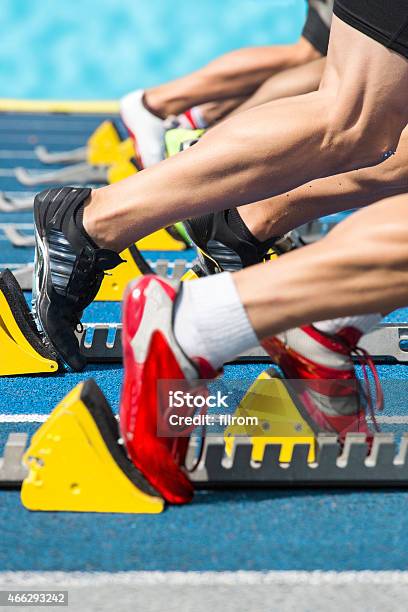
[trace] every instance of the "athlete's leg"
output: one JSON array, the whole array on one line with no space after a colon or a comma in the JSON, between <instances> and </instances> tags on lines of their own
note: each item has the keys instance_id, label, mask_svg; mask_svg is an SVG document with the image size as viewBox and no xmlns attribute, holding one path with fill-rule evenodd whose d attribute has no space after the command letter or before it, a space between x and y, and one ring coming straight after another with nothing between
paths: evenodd
<instances>
[{"instance_id":1,"label":"athlete's leg","mask_svg":"<svg viewBox=\"0 0 408 612\"><path fill-rule=\"evenodd\" d=\"M198 108L205 122L206 126L212 126L233 112L238 107L245 103L247 97L236 97L230 99L213 101L200 105Z\"/></svg>"},{"instance_id":2,"label":"athlete's leg","mask_svg":"<svg viewBox=\"0 0 408 612\"><path fill-rule=\"evenodd\" d=\"M316 180L301 186L292 191L258 203L242 206L238 210L243 221L251 233L260 241L265 241L274 236L280 236L308 222L323 216L369 205L384 198L408 192L408 127L403 132L395 155L379 165Z\"/></svg>"},{"instance_id":3,"label":"athlete's leg","mask_svg":"<svg viewBox=\"0 0 408 612\"><path fill-rule=\"evenodd\" d=\"M408 195L401 195L378 203L357 212L334 228L327 236L317 243L287 254L272 262L243 270L233 276L239 295L257 335L261 339L301 325L328 319L371 312L387 312L408 304L408 222L406 212L408 204Z\"/></svg>"},{"instance_id":4,"label":"athlete's leg","mask_svg":"<svg viewBox=\"0 0 408 612\"><path fill-rule=\"evenodd\" d=\"M313 179L379 163L388 150L395 150L408 118L405 92L408 87L408 60L335 18L333 22L331 43L322 84L318 92L267 104L225 121L211 130L192 148L125 181L94 191L84 213L84 225L97 244L119 250L158 228L192 216L257 201L286 192Z\"/></svg>"},{"instance_id":5,"label":"athlete's leg","mask_svg":"<svg viewBox=\"0 0 408 612\"><path fill-rule=\"evenodd\" d=\"M176 115L196 105L211 101L249 95L272 74L317 58L321 55L303 36L295 45L245 48L228 53L216 59L200 70L179 79L147 90L145 94L148 105L159 114L164 117L174 114Z\"/></svg>"},{"instance_id":6,"label":"athlete's leg","mask_svg":"<svg viewBox=\"0 0 408 612\"><path fill-rule=\"evenodd\" d=\"M236 114L249 109L278 99L296 96L316 91L319 87L324 69L326 60L324 57L318 59L300 66L283 71L271 77L262 84L253 95L232 111L231 115Z\"/></svg>"},{"instance_id":7,"label":"athlete's leg","mask_svg":"<svg viewBox=\"0 0 408 612\"><path fill-rule=\"evenodd\" d=\"M211 126L224 118L278 99L300 95L316 91L319 87L325 64L325 58L320 58L296 67L283 70L265 81L255 92L252 96L218 101L209 102L198 107L207 125Z\"/></svg>"},{"instance_id":8,"label":"athlete's leg","mask_svg":"<svg viewBox=\"0 0 408 612\"><path fill-rule=\"evenodd\" d=\"M265 102L310 92L318 89L324 64L324 59L320 58L299 67L283 70L270 79L249 99L245 96L216 100L192 107L184 113L178 115L176 119L180 126L194 129L201 128L206 128L215 124L235 110L235 112L251 108ZM151 167L165 158L165 147L164 143L167 126L163 118L157 115L154 109L149 109L146 98L141 90L132 93L121 100L121 112L122 118L129 132L135 141L137 154L143 167Z\"/></svg>"},{"instance_id":9,"label":"athlete's leg","mask_svg":"<svg viewBox=\"0 0 408 612\"><path fill-rule=\"evenodd\" d=\"M176 466L184 463L185 449L179 441L157 439L157 425L166 426L158 411L158 394L151 380L194 380L213 377L215 369L249 349L254 348L260 339L288 378L297 380L295 387L303 417L315 433L326 431L338 434L342 440L348 431L370 432L364 413L365 400L361 398L350 355L359 339L380 317L364 315L408 304L408 248L407 195L391 201L385 201L360 212L341 224L321 242L284 256L275 261L233 274L220 274L185 285L177 297L172 286L157 277L143 277L132 284L125 301L124 316L125 380L120 413L121 430L129 455L138 467L169 501L189 501L193 491L184 475ZM378 386L377 402L381 405L381 392ZM316 326L307 325L320 320Z\"/></svg>"}]
</instances>

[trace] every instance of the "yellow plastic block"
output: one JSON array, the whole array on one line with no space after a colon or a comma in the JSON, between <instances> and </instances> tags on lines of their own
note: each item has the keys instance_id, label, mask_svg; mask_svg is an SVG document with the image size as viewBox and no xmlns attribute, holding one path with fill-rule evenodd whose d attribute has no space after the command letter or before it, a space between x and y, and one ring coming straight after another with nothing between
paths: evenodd
<instances>
[{"instance_id":1,"label":"yellow plastic block","mask_svg":"<svg viewBox=\"0 0 408 612\"><path fill-rule=\"evenodd\" d=\"M89 138L87 144L87 162L93 165L108 165L116 161L112 157L112 152L121 144L122 140L113 122L109 121L103 121Z\"/></svg>"},{"instance_id":2,"label":"yellow plastic block","mask_svg":"<svg viewBox=\"0 0 408 612\"><path fill-rule=\"evenodd\" d=\"M141 250L145 250L149 251L154 250L184 251L187 247L187 246L180 236L180 240L175 238L165 229L161 229L147 236L136 243L138 248Z\"/></svg>"},{"instance_id":3,"label":"yellow plastic block","mask_svg":"<svg viewBox=\"0 0 408 612\"><path fill-rule=\"evenodd\" d=\"M133 246L121 253L121 257L126 262L119 265L104 277L101 287L96 297L96 301L121 301L128 283L135 278L141 275L148 274L154 274L149 265L135 246Z\"/></svg>"},{"instance_id":4,"label":"yellow plastic block","mask_svg":"<svg viewBox=\"0 0 408 612\"><path fill-rule=\"evenodd\" d=\"M108 169L107 176L108 183L111 184L125 179L137 173L138 171L136 160L133 157L128 159L121 159L112 164ZM127 143L129 141L123 141Z\"/></svg>"},{"instance_id":5,"label":"yellow plastic block","mask_svg":"<svg viewBox=\"0 0 408 612\"><path fill-rule=\"evenodd\" d=\"M252 460L261 462L266 444L281 444L280 462L290 462L295 444L310 444L310 449L308 459L312 463L315 458L315 435L311 427L303 417L288 392L282 379L277 376L276 370L272 368L260 375L248 390L233 416L240 417L256 417L258 423L247 427L234 424L225 429L224 435L227 454L231 454L235 436L249 436L253 445Z\"/></svg>"},{"instance_id":6,"label":"yellow plastic block","mask_svg":"<svg viewBox=\"0 0 408 612\"><path fill-rule=\"evenodd\" d=\"M43 373L53 373L58 371L58 364L56 360L44 356L39 351L29 340L23 332L16 319L8 300L3 287L3 279L6 273L11 276L11 272L7 271L2 274L2 280L0 286L0 376L10 376ZM15 291L21 291L15 281ZM26 312L22 310L23 316L28 316L28 307Z\"/></svg>"},{"instance_id":7,"label":"yellow plastic block","mask_svg":"<svg viewBox=\"0 0 408 612\"><path fill-rule=\"evenodd\" d=\"M122 448L117 443L118 432L117 424L103 395L93 380L78 385L55 409L45 424L36 432L24 457L24 462L30 472L22 484L21 497L23 505L29 510L115 513L160 513L164 508L164 501L147 482L126 457Z\"/></svg>"},{"instance_id":8,"label":"yellow plastic block","mask_svg":"<svg viewBox=\"0 0 408 612\"><path fill-rule=\"evenodd\" d=\"M187 270L180 280L181 282L190 281L196 280L200 278L195 271L191 268L192 269Z\"/></svg>"}]
</instances>

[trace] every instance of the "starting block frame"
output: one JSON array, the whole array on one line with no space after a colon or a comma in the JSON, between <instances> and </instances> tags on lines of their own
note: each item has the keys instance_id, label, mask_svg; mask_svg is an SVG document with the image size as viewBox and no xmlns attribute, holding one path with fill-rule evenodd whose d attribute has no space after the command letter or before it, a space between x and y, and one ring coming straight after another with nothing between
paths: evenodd
<instances>
[{"instance_id":1,"label":"starting block frame","mask_svg":"<svg viewBox=\"0 0 408 612\"><path fill-rule=\"evenodd\" d=\"M12 488L19 487L22 480L27 476L27 470L23 464L23 456L26 449L28 438L28 434L24 433L11 433L8 437L4 449L4 453L2 458L0 458L0 488Z\"/></svg>"},{"instance_id":2,"label":"starting block frame","mask_svg":"<svg viewBox=\"0 0 408 612\"><path fill-rule=\"evenodd\" d=\"M81 147L67 151L49 151L44 145L39 145L34 148L35 156L44 164L49 164L80 163L86 161L87 153L87 146Z\"/></svg>"},{"instance_id":3,"label":"starting block frame","mask_svg":"<svg viewBox=\"0 0 408 612\"><path fill-rule=\"evenodd\" d=\"M190 479L196 489L243 488L289 488L328 487L375 488L408 487L408 433L403 433L398 450L393 433L376 433L373 437L373 443L370 453L365 434L348 433L343 448L336 437L328 434L319 434L316 439L316 459L312 463L308 460L310 444L295 444L290 462L280 463L281 444L266 444L262 461L254 462L251 458L253 451L253 443L246 438L237 438L234 443L232 454L227 455L225 441L222 437L207 438L200 462L193 471L189 471L189 462L194 463L193 455L197 445L197 439L191 439L186 467ZM22 461L27 452L26 448L28 435L24 433L11 433L6 442L4 456L0 461L0 489L9 488L20 488L29 471Z\"/></svg>"},{"instance_id":4,"label":"starting block frame","mask_svg":"<svg viewBox=\"0 0 408 612\"><path fill-rule=\"evenodd\" d=\"M25 234L21 229L31 229L31 224L6 223L8 224L2 224L1 228L6 238L14 247L21 248L29 248L35 246L35 239L34 234Z\"/></svg>"},{"instance_id":5,"label":"starting block frame","mask_svg":"<svg viewBox=\"0 0 408 612\"><path fill-rule=\"evenodd\" d=\"M87 163L78 163L59 169L51 171L29 171L22 167L17 167L14 171L16 179L23 185L28 187L50 184L73 184L77 185L92 184L100 184L107 183L108 166L92 166Z\"/></svg>"},{"instance_id":6,"label":"starting block frame","mask_svg":"<svg viewBox=\"0 0 408 612\"><path fill-rule=\"evenodd\" d=\"M267 444L262 462L252 462L253 445L244 439L236 439L231 458L225 455L225 445L223 439L211 438L207 439L202 458L196 470L189 475L196 488L255 487L365 487L370 488L408 486L408 434L403 435L398 453L393 434L378 433L374 435L372 448L369 454L365 434L348 433L342 450L336 436L318 435L316 444L317 454L315 462L308 462L309 444L295 444L290 463L280 463L281 444Z\"/></svg>"},{"instance_id":7,"label":"starting block frame","mask_svg":"<svg viewBox=\"0 0 408 612\"><path fill-rule=\"evenodd\" d=\"M94 380L90 379L81 383L71 390L34 434L26 450L27 434L10 434L6 443L4 457L0 462L0 488L21 488L22 504L30 510L96 512L159 513L164 509L164 500L127 456L121 437L119 424L103 394ZM288 439L284 435L264 439L262 454L254 452L262 437L233 436L233 440L224 432L223 437L191 437L185 461L185 469L195 489L237 488L267 488L344 487L371 488L408 487L408 433L404 433L398 446L392 433L375 433L370 445L365 434L348 433L342 445L336 435L320 434L311 439L301 436L293 443L289 454L282 452ZM273 377L275 385L279 383L279 377ZM270 397L277 399L274 391Z\"/></svg>"},{"instance_id":8,"label":"starting block frame","mask_svg":"<svg viewBox=\"0 0 408 612\"><path fill-rule=\"evenodd\" d=\"M121 339L122 325L113 323L101 323L99 324L85 324L83 332L78 334L82 353L92 362L105 362L116 363L122 360L122 350ZM408 364L408 345L406 350L401 349L401 343L408 340L408 324L381 324L365 337L361 345L377 363L397 363ZM261 347L239 357L231 363L263 363L268 364L272 363L270 357ZM88 329L92 329L92 340L89 339ZM107 336L114 336L114 340L109 342ZM88 333L88 341L84 340Z\"/></svg>"},{"instance_id":9,"label":"starting block frame","mask_svg":"<svg viewBox=\"0 0 408 612\"><path fill-rule=\"evenodd\" d=\"M4 192L0 192L0 212L6 213L9 212L13 213L17 212L30 210L33 208L35 193L29 193L23 192L23 194L19 196L15 196L11 197Z\"/></svg>"}]
</instances>

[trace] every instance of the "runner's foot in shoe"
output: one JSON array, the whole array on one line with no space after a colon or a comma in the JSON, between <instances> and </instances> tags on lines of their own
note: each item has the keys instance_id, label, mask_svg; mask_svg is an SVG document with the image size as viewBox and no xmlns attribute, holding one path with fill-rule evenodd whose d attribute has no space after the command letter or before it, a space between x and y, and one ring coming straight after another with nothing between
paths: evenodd
<instances>
[{"instance_id":1,"label":"runner's foot in shoe","mask_svg":"<svg viewBox=\"0 0 408 612\"><path fill-rule=\"evenodd\" d=\"M213 213L184 221L183 224L191 240L196 248L200 265L204 274L209 275L225 271L231 272L269 260L271 256L278 255L298 247L300 244L295 231L282 237L274 238L261 242L251 233L242 220L237 209L229 209L229 210Z\"/></svg>"},{"instance_id":2,"label":"runner's foot in shoe","mask_svg":"<svg viewBox=\"0 0 408 612\"><path fill-rule=\"evenodd\" d=\"M134 143L136 153L143 168L147 168L161 161L165 158L165 144L166 120L155 114L151 109L147 108L145 100L145 92L142 90L136 90L123 97L120 102L120 109L121 117Z\"/></svg>"},{"instance_id":3,"label":"runner's foot in shoe","mask_svg":"<svg viewBox=\"0 0 408 612\"><path fill-rule=\"evenodd\" d=\"M212 379L218 374L207 360L199 355L200 347L194 357L187 356L183 351L174 333L174 312L179 293L169 281L156 276L149 275L138 278L129 285L124 299L122 340L124 357L124 377L120 409L120 426L124 443L130 458L152 485L170 503L184 503L191 500L193 493L192 486L183 468L189 437L158 435L158 428L168 427L159 408L158 393L158 380L187 381L189 388L197 387L199 379Z\"/></svg>"},{"instance_id":4,"label":"runner's foot in shoe","mask_svg":"<svg viewBox=\"0 0 408 612\"><path fill-rule=\"evenodd\" d=\"M81 313L95 298L102 282L105 271L114 268L123 261L117 252L105 249L100 249L92 240L83 228L82 222L83 208L91 193L91 189L64 187L44 191L36 196L34 206L34 215L36 246L33 291L33 312L37 326L44 338L58 354L62 363L79 372L86 364L85 358L80 353L78 340L75 331L81 329Z\"/></svg>"},{"instance_id":5,"label":"runner's foot in shoe","mask_svg":"<svg viewBox=\"0 0 408 612\"><path fill-rule=\"evenodd\" d=\"M278 335L262 342L263 346L275 363L279 365L290 384L292 379L296 396L300 401L303 415L316 433L326 432L338 434L342 442L347 432L371 433L366 420L367 407L376 426L374 412L368 390L363 390L356 376L352 355L358 355L363 366L369 365L372 370L376 386L377 408L382 409L382 393L374 365L357 345L362 335L359 329L346 327L331 335L322 332L314 326L303 326Z\"/></svg>"}]
</instances>

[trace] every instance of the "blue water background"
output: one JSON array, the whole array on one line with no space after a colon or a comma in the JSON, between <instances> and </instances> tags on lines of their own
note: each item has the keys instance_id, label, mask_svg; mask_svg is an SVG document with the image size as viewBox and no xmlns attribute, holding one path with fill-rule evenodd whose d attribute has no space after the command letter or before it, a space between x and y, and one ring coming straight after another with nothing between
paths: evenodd
<instances>
[{"instance_id":1,"label":"blue water background","mask_svg":"<svg viewBox=\"0 0 408 612\"><path fill-rule=\"evenodd\" d=\"M197 68L224 52L244 46L289 43L295 41L301 30L305 12L305 3L300 0L150 0L1 0L0 13L0 98L6 97L48 99L97 99L116 98L136 87L146 87L177 77Z\"/></svg>"}]
</instances>

